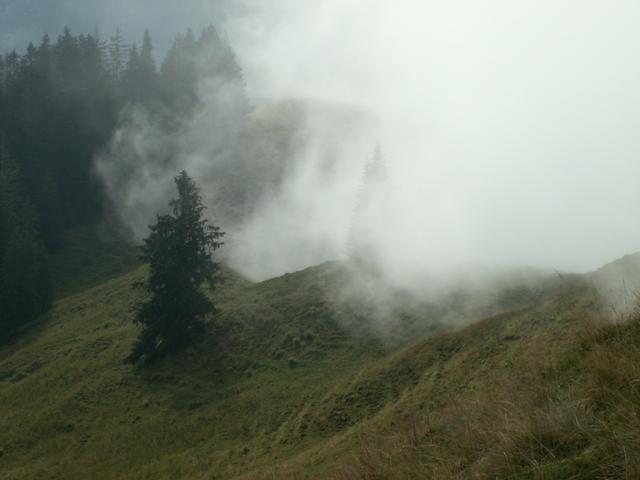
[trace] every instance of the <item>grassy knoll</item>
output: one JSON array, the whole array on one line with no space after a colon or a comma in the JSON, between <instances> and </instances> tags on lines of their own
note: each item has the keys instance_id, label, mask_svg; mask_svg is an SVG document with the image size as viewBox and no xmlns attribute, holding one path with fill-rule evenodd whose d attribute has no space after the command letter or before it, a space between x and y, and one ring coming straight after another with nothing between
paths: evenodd
<instances>
[{"instance_id":1,"label":"grassy knoll","mask_svg":"<svg viewBox=\"0 0 640 480\"><path fill-rule=\"evenodd\" d=\"M265 479L298 478L370 479L377 478L520 478L543 479L640 477L640 326L640 320L605 326L601 299L587 276L567 276L546 280L533 289L510 287L464 304L456 294L436 304L400 302L385 313L400 319L393 324L394 342L382 341L378 327L364 328L368 316L379 316L361 297L344 299L345 268L337 264L328 264L254 284L227 270L225 285L214 294L220 313L209 321L204 339L172 357L148 366L123 365L138 331L131 321L139 293L133 286L145 276L145 269L116 255L123 246L112 245L92 263L59 261L74 272L63 275L53 310L11 344L0 348L0 477L4 479L203 479L226 478ZM442 331L453 310L479 318L468 326ZM75 253L86 249L80 239ZM410 335L399 335L404 323Z\"/></svg>"}]
</instances>

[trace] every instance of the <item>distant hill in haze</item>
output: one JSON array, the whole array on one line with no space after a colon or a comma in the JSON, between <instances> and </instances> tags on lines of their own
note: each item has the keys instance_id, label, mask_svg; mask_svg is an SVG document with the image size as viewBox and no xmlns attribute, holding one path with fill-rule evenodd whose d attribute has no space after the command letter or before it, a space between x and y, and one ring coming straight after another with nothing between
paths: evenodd
<instances>
[{"instance_id":1,"label":"distant hill in haze","mask_svg":"<svg viewBox=\"0 0 640 480\"><path fill-rule=\"evenodd\" d=\"M603 297L607 307L610 309L612 315L626 315L633 311L638 303L640 292L640 253L631 254L626 256L608 264L593 273L590 277Z\"/></svg>"}]
</instances>

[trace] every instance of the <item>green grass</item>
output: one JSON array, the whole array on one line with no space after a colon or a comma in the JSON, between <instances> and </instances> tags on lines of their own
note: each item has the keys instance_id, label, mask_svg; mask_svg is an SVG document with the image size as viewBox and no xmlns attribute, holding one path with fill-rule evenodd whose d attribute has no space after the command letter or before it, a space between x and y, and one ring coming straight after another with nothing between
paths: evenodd
<instances>
[{"instance_id":1,"label":"green grass","mask_svg":"<svg viewBox=\"0 0 640 480\"><path fill-rule=\"evenodd\" d=\"M362 296L342 294L346 272L340 264L328 264L254 284L227 270L225 283L214 295L220 314L207 320L207 335L184 351L147 367L123 365L138 331L131 321L139 293L133 286L147 274L122 242L96 244L96 234L88 229L73 234L71 248L53 260L59 264L57 299L51 312L11 344L0 348L0 477L4 479L67 479L360 478L526 478L537 479L594 478L636 478L640 473L640 389L640 320L617 326L596 326L603 313L597 293L583 277L569 275L526 290L517 285L464 302L457 295L436 303L399 301L383 314L401 318L389 330L393 343L378 338L380 315ZM444 321L464 315L480 318L467 327L442 332Z\"/></svg>"},{"instance_id":2,"label":"green grass","mask_svg":"<svg viewBox=\"0 0 640 480\"><path fill-rule=\"evenodd\" d=\"M4 409L0 421L0 470L6 479L57 478L177 478L218 475L230 476L292 456L326 437L322 432L309 426L305 419L315 400L323 395L329 386L359 369L365 363L382 355L382 348L376 340L351 338L318 305L323 301L307 291L305 281L313 272L301 273L292 285L287 277L255 286L229 273L226 284L215 294L221 314L208 324L208 334L201 342L162 362L143 368L123 364L137 332L131 321L138 293L131 286L144 277L145 269L141 268L86 291L59 299L49 316L13 344L0 350L0 403Z\"/></svg>"}]
</instances>

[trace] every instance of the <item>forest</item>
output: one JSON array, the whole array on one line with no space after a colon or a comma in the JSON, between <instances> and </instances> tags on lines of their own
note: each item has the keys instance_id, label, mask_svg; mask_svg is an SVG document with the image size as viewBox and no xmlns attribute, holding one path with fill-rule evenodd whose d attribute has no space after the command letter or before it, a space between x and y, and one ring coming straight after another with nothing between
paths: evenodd
<instances>
[{"instance_id":1,"label":"forest","mask_svg":"<svg viewBox=\"0 0 640 480\"><path fill-rule=\"evenodd\" d=\"M54 40L46 34L38 46L29 43L23 55L13 51L0 57L0 220L1 291L0 300L1 335L6 336L47 309L51 301L51 288L48 271L47 254L63 249L64 231L80 226L98 223L114 212L95 167L96 154L107 147L126 110L141 108L163 125L167 132L179 128L179 120L195 108L198 101L197 89L204 65L222 83L243 88L242 72L230 47L212 26L197 35L190 31L177 37L162 62L155 61L151 35L147 30L139 44L125 44L119 31L107 40L88 34L75 35L67 28Z\"/></svg>"}]
</instances>

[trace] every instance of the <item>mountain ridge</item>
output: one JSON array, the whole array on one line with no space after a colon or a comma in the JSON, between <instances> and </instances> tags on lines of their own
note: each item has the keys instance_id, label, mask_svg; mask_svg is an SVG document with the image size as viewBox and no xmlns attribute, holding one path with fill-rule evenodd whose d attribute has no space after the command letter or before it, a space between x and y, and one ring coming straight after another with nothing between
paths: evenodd
<instances>
[{"instance_id":1,"label":"mountain ridge","mask_svg":"<svg viewBox=\"0 0 640 480\"><path fill-rule=\"evenodd\" d=\"M385 469L365 456L381 448L400 463L394 478L408 465L403 450L384 443L396 437L400 445L415 434L417 452L436 430L450 454L456 451L442 422L449 418L452 432L458 432L460 419L451 415L452 406L474 401L476 395L489 395L496 385L520 385L513 391L528 390L582 348L588 325L600 325L604 302L587 274L550 278L537 290L526 290L509 303L510 289L488 295L485 303L495 302L493 314L451 326L434 323L427 329L414 328L408 338L389 345L376 329L354 328L354 323L367 321L367 297L336 298L348 270L343 264L329 263L255 284L227 271L227 282L213 295L221 312L207 323L207 335L193 346L154 365L133 367L122 364L138 330L131 322L139 293L131 286L145 277L145 266L56 300L53 311L12 345L0 348L0 402L6 411L0 420L0 470L6 479L57 478L365 478L367 462ZM410 327L421 321L428 323L452 305L448 299L439 305L417 303L403 310L388 310L405 316ZM460 471L471 472L478 464L461 462ZM454 478L436 463L440 478ZM481 458L492 458L489 450Z\"/></svg>"}]
</instances>

